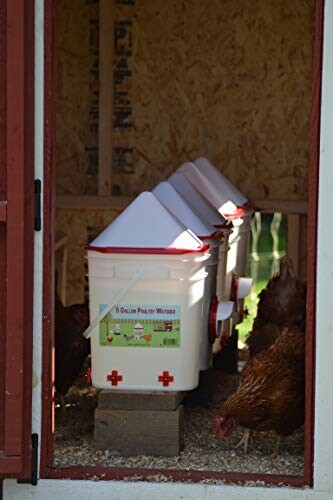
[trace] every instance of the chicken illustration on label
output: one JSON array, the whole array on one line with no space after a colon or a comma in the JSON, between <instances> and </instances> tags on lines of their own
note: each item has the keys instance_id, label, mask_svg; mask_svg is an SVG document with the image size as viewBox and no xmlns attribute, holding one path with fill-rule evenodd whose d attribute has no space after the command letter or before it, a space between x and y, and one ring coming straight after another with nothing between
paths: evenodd
<instances>
[{"instance_id":1,"label":"chicken illustration on label","mask_svg":"<svg viewBox=\"0 0 333 500\"><path fill-rule=\"evenodd\" d=\"M114 307L103 319L100 323L99 328L100 346L123 347L139 347L174 348L180 348L181 327L180 316L180 305L143 305L121 304ZM101 303L99 310L102 312L106 305Z\"/></svg>"}]
</instances>

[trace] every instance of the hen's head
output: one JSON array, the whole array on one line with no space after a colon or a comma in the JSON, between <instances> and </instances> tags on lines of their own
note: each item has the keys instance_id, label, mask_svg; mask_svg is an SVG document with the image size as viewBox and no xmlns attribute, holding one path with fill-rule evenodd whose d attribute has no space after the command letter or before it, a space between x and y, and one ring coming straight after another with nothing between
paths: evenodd
<instances>
[{"instance_id":1,"label":"hen's head","mask_svg":"<svg viewBox=\"0 0 333 500\"><path fill-rule=\"evenodd\" d=\"M215 431L218 438L220 438L231 435L234 430L237 426L238 424L235 418L232 416L228 414L223 410L222 409L221 413L216 416L214 420Z\"/></svg>"}]
</instances>

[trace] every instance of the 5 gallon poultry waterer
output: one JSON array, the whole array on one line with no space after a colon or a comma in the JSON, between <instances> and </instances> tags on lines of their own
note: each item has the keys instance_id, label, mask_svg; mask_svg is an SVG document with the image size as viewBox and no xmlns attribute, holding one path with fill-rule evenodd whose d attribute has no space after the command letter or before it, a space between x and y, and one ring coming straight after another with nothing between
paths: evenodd
<instances>
[{"instance_id":1,"label":"5 gallon poultry waterer","mask_svg":"<svg viewBox=\"0 0 333 500\"><path fill-rule=\"evenodd\" d=\"M233 276L243 277L246 272L246 267L249 249L250 221L252 212L246 198L205 158L199 158L193 162L187 162L177 170L184 175L216 211L232 223L232 232L229 237L229 248L227 260L227 266L225 282L222 291L218 289L219 299L231 298ZM252 285L251 281L246 280L247 287L249 292Z\"/></svg>"},{"instance_id":2,"label":"5 gallon poultry waterer","mask_svg":"<svg viewBox=\"0 0 333 500\"><path fill-rule=\"evenodd\" d=\"M223 191L225 197L227 198L239 208L243 213L241 217L243 223L238 226L239 238L238 251L237 256L236 269L238 276L244 276L247 271L251 225L251 218L254 212L253 204L206 158L200 157L193 162L199 169L216 187L220 193Z\"/></svg>"},{"instance_id":3,"label":"5 gallon poultry waterer","mask_svg":"<svg viewBox=\"0 0 333 500\"><path fill-rule=\"evenodd\" d=\"M92 321L84 336L91 338L92 382L95 387L116 389L181 391L194 389L198 384L202 329L202 311L206 262L209 257L209 245L201 241L192 231L188 229L161 204L152 193L143 192L87 247L88 254L90 301L90 317Z\"/></svg>"},{"instance_id":4,"label":"5 gallon poultry waterer","mask_svg":"<svg viewBox=\"0 0 333 500\"><path fill-rule=\"evenodd\" d=\"M216 287L216 293L219 300L229 300L230 296L230 290L227 291L227 260L230 247L229 243L229 239L232 233L232 224L225 219L196 189L183 173L177 171L170 176L168 180L190 207L198 213L201 219L206 221L217 229L221 235L221 243L219 247Z\"/></svg>"},{"instance_id":5,"label":"5 gallon poultry waterer","mask_svg":"<svg viewBox=\"0 0 333 500\"><path fill-rule=\"evenodd\" d=\"M207 276L205 280L202 319L202 343L200 357L200 370L207 370L212 364L212 345L219 333L219 329L212 329L209 319L212 301L216 296L217 273L219 262L219 249L223 242L223 237L220 231L217 231L215 227L195 212L195 208L190 207L183 198L169 182L165 181L158 184L152 191L152 192L165 207L187 227L191 230L204 242L210 243L210 256L206 263ZM232 314L234 307L232 302L228 301L218 306L218 315L219 321L226 319ZM215 334L214 340L211 340Z\"/></svg>"}]
</instances>

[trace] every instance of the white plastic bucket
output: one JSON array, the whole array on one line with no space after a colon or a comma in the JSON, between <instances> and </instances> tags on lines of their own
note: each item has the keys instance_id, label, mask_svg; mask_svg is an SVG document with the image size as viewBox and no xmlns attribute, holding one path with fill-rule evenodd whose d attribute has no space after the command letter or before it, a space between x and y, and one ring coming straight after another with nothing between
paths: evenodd
<instances>
[{"instance_id":1,"label":"white plastic bucket","mask_svg":"<svg viewBox=\"0 0 333 500\"><path fill-rule=\"evenodd\" d=\"M168 180L176 190L183 198L189 206L199 214L202 220L205 220L216 227L221 233L222 237L219 249L217 275L216 295L219 301L229 300L231 289L231 280L233 268L229 274L230 279L227 279L227 260L230 249L229 244L229 239L232 235L232 226L213 206L209 204L208 200L202 196L184 174L178 171L169 176ZM233 246L231 250L234 254L234 258L228 260L234 262L234 268L236 265L236 258L237 248Z\"/></svg>"},{"instance_id":2,"label":"white plastic bucket","mask_svg":"<svg viewBox=\"0 0 333 500\"><path fill-rule=\"evenodd\" d=\"M226 197L237 206L241 208L243 212L242 219L243 223L237 227L237 233L238 242L237 247L236 272L238 276L244 276L247 272L247 267L249 251L251 224L251 217L253 213L253 209L252 205L246 197L206 158L200 157L193 162L199 172L207 178L219 193L220 197L220 202L225 201Z\"/></svg>"},{"instance_id":3,"label":"white plastic bucket","mask_svg":"<svg viewBox=\"0 0 333 500\"><path fill-rule=\"evenodd\" d=\"M225 247L222 234L217 232L214 226L203 218L187 202L167 180L158 184L152 191L159 201L165 205L171 213L179 219L185 226L191 230L201 239L209 243L210 247L210 257L206 262L206 266L207 276L205 281L203 303L202 326L202 341L200 359L200 371L207 370L212 364L212 347L210 342L209 321L210 307L212 300L216 295L219 260L219 249L221 246Z\"/></svg>"},{"instance_id":4,"label":"white plastic bucket","mask_svg":"<svg viewBox=\"0 0 333 500\"><path fill-rule=\"evenodd\" d=\"M249 200L215 167L208 159L203 157L199 157L193 161L193 162L206 177L215 185L220 189L222 189L226 197L238 206L242 206L248 203Z\"/></svg>"},{"instance_id":5,"label":"white plastic bucket","mask_svg":"<svg viewBox=\"0 0 333 500\"><path fill-rule=\"evenodd\" d=\"M229 191L228 189L221 189L220 186L217 187L214 182L209 179L205 174L205 172L201 171L193 162L187 162L179 167L178 172L182 173L193 185L212 206L222 215L224 215L223 206L227 203L232 202Z\"/></svg>"},{"instance_id":6,"label":"white plastic bucket","mask_svg":"<svg viewBox=\"0 0 333 500\"><path fill-rule=\"evenodd\" d=\"M142 275L127 292L112 310L110 315L93 330L91 337L92 383L94 387L106 389L156 390L176 391L191 390L198 385L200 350L202 343L202 304L205 276L205 262L209 254L192 253L181 255L110 254L93 251L88 251L90 299L90 313L92 318L98 316L103 308L128 282L136 271L141 269ZM134 334L140 323L139 334ZM113 332L117 323L117 335Z\"/></svg>"},{"instance_id":7,"label":"white plastic bucket","mask_svg":"<svg viewBox=\"0 0 333 500\"><path fill-rule=\"evenodd\" d=\"M177 171L170 176L167 180L176 190L179 193L189 206L199 214L202 220L205 220L212 225L218 227L223 225L226 223L226 219L211 206L207 202L203 196L198 192L192 184L182 173Z\"/></svg>"},{"instance_id":8,"label":"white plastic bucket","mask_svg":"<svg viewBox=\"0 0 333 500\"><path fill-rule=\"evenodd\" d=\"M224 233L224 239L225 245L220 247L220 263L217 278L217 295L219 300L229 300L231 295L231 287L232 277L236 272L237 255L239 238L238 235L238 228L234 225L227 225L226 221L221 229ZM209 178L207 178L194 163L188 162L182 165L177 171L178 174L182 174L199 192L209 206L224 220L220 208L229 201L229 190L219 191Z\"/></svg>"},{"instance_id":9,"label":"white plastic bucket","mask_svg":"<svg viewBox=\"0 0 333 500\"><path fill-rule=\"evenodd\" d=\"M175 216L189 229L191 230L201 239L211 235L216 232L216 228L209 222L204 220L186 201L168 181L162 181L152 190L152 194Z\"/></svg>"},{"instance_id":10,"label":"white plastic bucket","mask_svg":"<svg viewBox=\"0 0 333 500\"><path fill-rule=\"evenodd\" d=\"M192 231L188 229L161 204L152 193L143 192L88 247L88 256L91 324L84 335L91 337L92 382L95 387L102 388L141 390L191 390L198 385L199 360L202 332L202 309L206 262L209 257L209 245L201 241Z\"/></svg>"},{"instance_id":11,"label":"white plastic bucket","mask_svg":"<svg viewBox=\"0 0 333 500\"><path fill-rule=\"evenodd\" d=\"M224 300L231 296L232 279L234 275L241 276L247 273L247 263L249 250L250 222L252 213L250 205L245 197L205 158L197 158L193 163L189 162L182 165L177 171L181 173L189 180L205 199L215 208L217 212L222 213L227 217L227 206L231 206L231 218L233 225L233 232L230 236L229 241L229 248L226 267L226 274L225 281L222 288L218 287L218 292L222 292L220 298ZM238 212L241 220L237 216Z\"/></svg>"}]
</instances>

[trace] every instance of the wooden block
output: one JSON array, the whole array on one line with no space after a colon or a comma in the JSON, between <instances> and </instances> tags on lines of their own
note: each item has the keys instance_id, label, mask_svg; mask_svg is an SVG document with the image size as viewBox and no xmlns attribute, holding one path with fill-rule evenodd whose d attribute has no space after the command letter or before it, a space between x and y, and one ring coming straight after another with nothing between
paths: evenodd
<instances>
[{"instance_id":1,"label":"wooden block","mask_svg":"<svg viewBox=\"0 0 333 500\"><path fill-rule=\"evenodd\" d=\"M184 409L181 404L175 411L153 411L131 410L102 410L98 408L95 411L95 421L94 438L96 447L100 449L107 449L119 451L122 456L138 455L167 456L175 456L179 454L183 447L184 419Z\"/></svg>"},{"instance_id":2,"label":"wooden block","mask_svg":"<svg viewBox=\"0 0 333 500\"><path fill-rule=\"evenodd\" d=\"M180 392L158 391L128 391L102 390L98 396L98 409L123 410L156 410L171 411L175 410L186 395L187 391Z\"/></svg>"}]
</instances>

